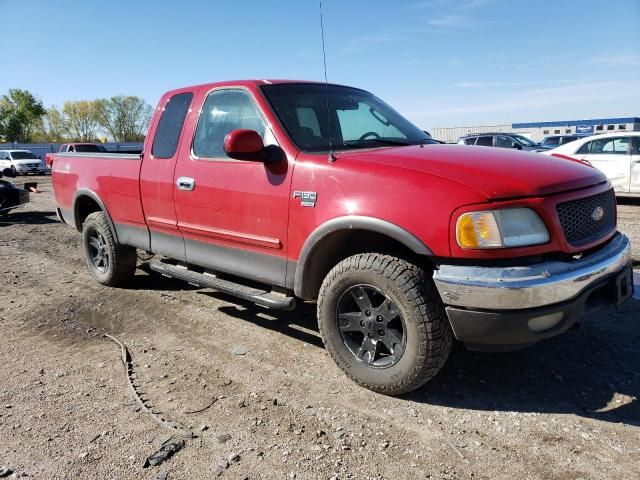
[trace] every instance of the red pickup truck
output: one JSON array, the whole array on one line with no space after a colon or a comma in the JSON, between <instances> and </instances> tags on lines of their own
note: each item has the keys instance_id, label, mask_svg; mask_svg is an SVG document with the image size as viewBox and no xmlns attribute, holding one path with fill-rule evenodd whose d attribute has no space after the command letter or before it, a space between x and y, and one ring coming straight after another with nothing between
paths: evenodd
<instances>
[{"instance_id":1,"label":"red pickup truck","mask_svg":"<svg viewBox=\"0 0 640 480\"><path fill-rule=\"evenodd\" d=\"M99 283L117 286L134 276L137 248L156 254L150 269L200 286L219 290L270 308L293 309L296 298L316 302L320 334L331 357L356 382L380 393L401 394L423 385L439 371L447 359L454 338L474 349L506 350L523 347L565 331L579 323L586 310L627 300L633 290L629 241L616 228L616 201L610 184L601 172L581 162L510 150L436 144L426 134L372 94L356 88L307 82L258 80L216 83L183 88L166 93L157 105L141 155L63 153L54 155L53 182L60 220L81 231L88 268Z\"/></svg>"}]
</instances>

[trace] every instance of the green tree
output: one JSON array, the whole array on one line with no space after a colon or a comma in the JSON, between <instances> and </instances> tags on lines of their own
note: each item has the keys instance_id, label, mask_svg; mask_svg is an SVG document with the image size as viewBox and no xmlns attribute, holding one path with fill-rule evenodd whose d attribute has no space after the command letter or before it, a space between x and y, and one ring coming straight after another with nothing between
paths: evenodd
<instances>
[{"instance_id":1,"label":"green tree","mask_svg":"<svg viewBox=\"0 0 640 480\"><path fill-rule=\"evenodd\" d=\"M44 142L66 142L70 141L69 127L62 111L55 106L53 106L48 109L46 114L43 118L40 128L40 135Z\"/></svg>"},{"instance_id":2,"label":"green tree","mask_svg":"<svg viewBox=\"0 0 640 480\"><path fill-rule=\"evenodd\" d=\"M37 99L33 94L26 90L16 89L10 89L7 94L0 98L0 134L11 142L19 142L24 143L29 142L33 133L38 127L46 111L41 101Z\"/></svg>"},{"instance_id":3,"label":"green tree","mask_svg":"<svg viewBox=\"0 0 640 480\"><path fill-rule=\"evenodd\" d=\"M152 107L139 97L118 95L120 96L114 96L109 99L100 99L95 102L97 118L100 126L106 130L116 141L126 142L127 141L139 141L143 140L151 118Z\"/></svg>"},{"instance_id":4,"label":"green tree","mask_svg":"<svg viewBox=\"0 0 640 480\"><path fill-rule=\"evenodd\" d=\"M69 101L64 103L63 110L64 116L63 120L68 133L73 139L84 142L94 140L96 136L96 132L100 124L98 114L98 101L78 100L80 101Z\"/></svg>"}]
</instances>

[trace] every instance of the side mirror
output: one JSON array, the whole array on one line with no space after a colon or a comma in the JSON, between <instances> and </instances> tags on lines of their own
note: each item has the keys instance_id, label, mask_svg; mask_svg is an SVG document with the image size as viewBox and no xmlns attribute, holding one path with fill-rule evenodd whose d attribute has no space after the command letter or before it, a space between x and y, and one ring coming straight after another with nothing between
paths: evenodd
<instances>
[{"instance_id":1,"label":"side mirror","mask_svg":"<svg viewBox=\"0 0 640 480\"><path fill-rule=\"evenodd\" d=\"M242 160L257 161L266 161L265 148L262 138L256 131L244 129L238 129L232 131L227 134L224 140L224 149L227 155L231 158Z\"/></svg>"},{"instance_id":2,"label":"side mirror","mask_svg":"<svg viewBox=\"0 0 640 480\"><path fill-rule=\"evenodd\" d=\"M516 143L514 143L513 146L513 148L520 150L522 150L522 146Z\"/></svg>"},{"instance_id":3,"label":"side mirror","mask_svg":"<svg viewBox=\"0 0 640 480\"><path fill-rule=\"evenodd\" d=\"M6 168L4 169L3 169L0 176L10 177L11 178L15 178L15 173L12 169Z\"/></svg>"}]
</instances>

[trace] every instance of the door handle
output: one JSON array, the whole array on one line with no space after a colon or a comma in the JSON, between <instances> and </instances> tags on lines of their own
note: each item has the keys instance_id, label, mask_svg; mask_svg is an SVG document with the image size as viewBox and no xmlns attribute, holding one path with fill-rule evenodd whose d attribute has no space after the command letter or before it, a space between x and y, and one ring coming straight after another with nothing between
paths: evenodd
<instances>
[{"instance_id":1,"label":"door handle","mask_svg":"<svg viewBox=\"0 0 640 480\"><path fill-rule=\"evenodd\" d=\"M190 191L194 190L195 186L195 181L193 178L187 177L179 177L176 181L176 185L178 189L185 191Z\"/></svg>"}]
</instances>

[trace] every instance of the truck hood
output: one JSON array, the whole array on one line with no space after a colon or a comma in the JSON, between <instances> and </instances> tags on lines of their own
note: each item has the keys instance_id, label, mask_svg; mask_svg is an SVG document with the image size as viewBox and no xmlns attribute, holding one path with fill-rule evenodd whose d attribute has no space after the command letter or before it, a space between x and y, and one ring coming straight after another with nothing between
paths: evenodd
<instances>
[{"instance_id":1,"label":"truck hood","mask_svg":"<svg viewBox=\"0 0 640 480\"><path fill-rule=\"evenodd\" d=\"M381 148L338 153L338 158L350 159L393 166L444 178L472 187L491 200L533 196L543 196L586 187L606 181L606 177L598 170L581 162L533 153L496 148L455 145L430 144L422 147L416 146Z\"/></svg>"}]
</instances>

